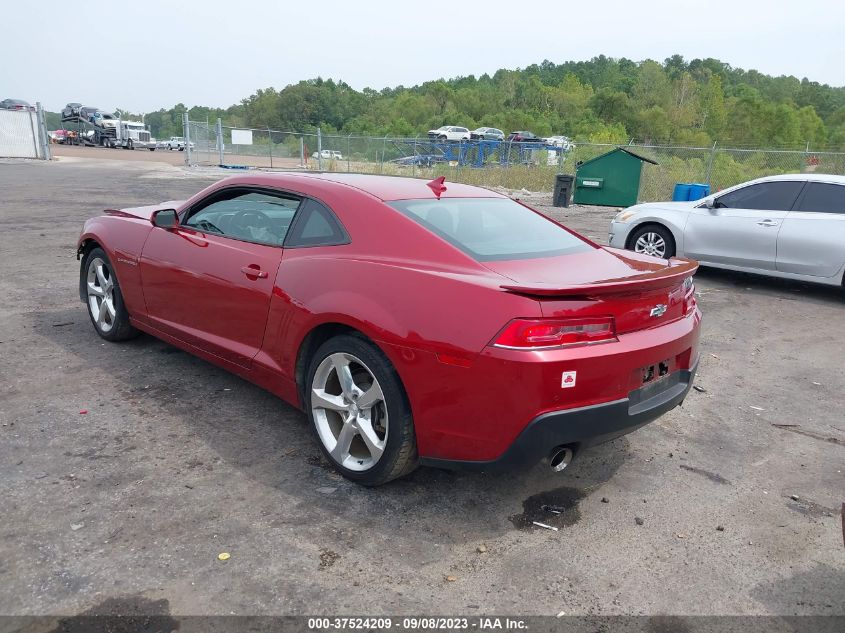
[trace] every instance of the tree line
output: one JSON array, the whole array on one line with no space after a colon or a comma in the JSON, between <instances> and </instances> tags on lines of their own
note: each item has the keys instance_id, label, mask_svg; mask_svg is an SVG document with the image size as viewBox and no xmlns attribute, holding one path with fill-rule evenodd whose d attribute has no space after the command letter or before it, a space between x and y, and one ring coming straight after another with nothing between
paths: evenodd
<instances>
[{"instance_id":1,"label":"tree line","mask_svg":"<svg viewBox=\"0 0 845 633\"><path fill-rule=\"evenodd\" d=\"M547 61L521 69L431 81L412 87L355 90L343 81L317 78L282 87L261 89L229 108L178 105L144 115L153 135L159 138L182 134L182 113L188 110L190 119L215 123L219 116L227 126L306 132L321 128L324 134L409 137L424 136L428 130L445 124L496 127L505 131L530 130L541 136L562 134L583 142L638 142L705 147L717 142L722 146L792 148L845 149L845 89L791 76L772 77L753 70L743 70L712 58L688 61L676 54L660 63L652 60L636 61L599 56L587 61L557 64Z\"/></svg>"}]
</instances>

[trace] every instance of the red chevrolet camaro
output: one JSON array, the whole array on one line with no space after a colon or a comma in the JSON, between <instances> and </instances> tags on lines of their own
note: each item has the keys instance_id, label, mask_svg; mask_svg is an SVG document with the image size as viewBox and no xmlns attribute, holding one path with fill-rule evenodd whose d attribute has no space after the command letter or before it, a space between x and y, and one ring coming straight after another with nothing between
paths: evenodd
<instances>
[{"instance_id":1,"label":"red chevrolet camaro","mask_svg":"<svg viewBox=\"0 0 845 633\"><path fill-rule=\"evenodd\" d=\"M304 409L323 453L344 476L364 484L378 485L409 472L418 464L498 469L530 465L545 458L560 471L581 448L630 432L680 404L691 387L697 364L700 321L692 280L697 264L686 260L664 260L597 245L513 199L473 186L405 178L344 174L253 174L222 180L185 201L112 211L86 221L78 244L81 267L79 290L98 335L113 342L143 331L225 368Z\"/></svg>"}]
</instances>

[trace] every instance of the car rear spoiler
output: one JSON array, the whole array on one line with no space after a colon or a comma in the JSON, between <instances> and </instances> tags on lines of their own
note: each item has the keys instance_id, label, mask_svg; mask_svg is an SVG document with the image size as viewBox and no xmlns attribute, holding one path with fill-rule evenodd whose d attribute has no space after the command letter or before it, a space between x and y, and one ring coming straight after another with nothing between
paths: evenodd
<instances>
[{"instance_id":1,"label":"car rear spoiler","mask_svg":"<svg viewBox=\"0 0 845 633\"><path fill-rule=\"evenodd\" d=\"M678 286L684 279L693 275L698 268L698 263L690 261L683 261L669 268L645 275L600 281L587 284L562 287L549 284L507 284L499 286L504 290L517 294L544 297L596 296L600 295L632 293Z\"/></svg>"}]
</instances>

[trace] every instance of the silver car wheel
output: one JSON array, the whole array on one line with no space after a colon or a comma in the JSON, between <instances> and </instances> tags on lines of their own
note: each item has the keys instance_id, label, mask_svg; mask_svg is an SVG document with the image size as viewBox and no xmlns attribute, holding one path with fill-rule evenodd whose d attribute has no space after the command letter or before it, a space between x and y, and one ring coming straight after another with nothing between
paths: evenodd
<instances>
[{"instance_id":1,"label":"silver car wheel","mask_svg":"<svg viewBox=\"0 0 845 633\"><path fill-rule=\"evenodd\" d=\"M344 468L355 471L365 471L373 467L383 455L387 441L388 425L387 408L382 389L372 371L358 358L348 353L339 352L327 356L316 369L311 387L311 404L313 417L320 440L335 462Z\"/></svg>"},{"instance_id":2,"label":"silver car wheel","mask_svg":"<svg viewBox=\"0 0 845 633\"><path fill-rule=\"evenodd\" d=\"M652 232L646 232L637 239L634 246L634 251L640 253L657 257L665 258L666 250L666 242L658 233Z\"/></svg>"},{"instance_id":3,"label":"silver car wheel","mask_svg":"<svg viewBox=\"0 0 845 633\"><path fill-rule=\"evenodd\" d=\"M89 310L98 329L104 333L110 332L115 323L116 313L114 301L114 281L108 265L101 258L94 258L89 262L87 274L87 290Z\"/></svg>"}]
</instances>

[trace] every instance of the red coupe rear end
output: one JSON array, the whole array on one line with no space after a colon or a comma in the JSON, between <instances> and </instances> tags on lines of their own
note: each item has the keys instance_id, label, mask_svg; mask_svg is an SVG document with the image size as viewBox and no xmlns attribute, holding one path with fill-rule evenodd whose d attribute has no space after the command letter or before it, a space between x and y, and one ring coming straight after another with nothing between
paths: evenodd
<instances>
[{"instance_id":1,"label":"red coupe rear end","mask_svg":"<svg viewBox=\"0 0 845 633\"><path fill-rule=\"evenodd\" d=\"M697 365L700 316L691 279L697 264L686 260L664 260L599 246L519 203L485 189L437 181L344 174L251 174L218 182L187 201L115 211L88 221L80 239L80 295L100 336L114 342L143 330L234 372L304 409L323 453L342 474L363 484L379 484L411 471L417 463L490 469L524 467L545 458L561 470L580 449L634 430L680 404L690 389Z\"/></svg>"}]
</instances>

